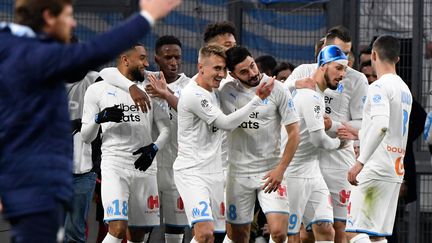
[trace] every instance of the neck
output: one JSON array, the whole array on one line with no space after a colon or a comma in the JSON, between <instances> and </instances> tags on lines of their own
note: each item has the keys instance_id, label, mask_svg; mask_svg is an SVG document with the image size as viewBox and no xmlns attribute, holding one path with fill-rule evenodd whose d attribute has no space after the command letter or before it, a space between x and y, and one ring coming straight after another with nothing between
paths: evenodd
<instances>
[{"instance_id":1,"label":"neck","mask_svg":"<svg viewBox=\"0 0 432 243\"><path fill-rule=\"evenodd\" d=\"M196 80L197 84L201 87L205 89L210 92L211 92L213 91L212 87L205 82L200 74L199 74Z\"/></svg>"},{"instance_id":2,"label":"neck","mask_svg":"<svg viewBox=\"0 0 432 243\"><path fill-rule=\"evenodd\" d=\"M131 74L127 71L126 67L120 66L118 67L117 68L122 75L124 76L128 79L134 82L138 82L137 81L136 79L135 81Z\"/></svg>"},{"instance_id":3,"label":"neck","mask_svg":"<svg viewBox=\"0 0 432 243\"><path fill-rule=\"evenodd\" d=\"M314 80L321 91L321 92L325 92L324 91L327 87L324 76L322 73L322 71L318 68L313 74L311 78Z\"/></svg>"},{"instance_id":4,"label":"neck","mask_svg":"<svg viewBox=\"0 0 432 243\"><path fill-rule=\"evenodd\" d=\"M177 74L176 76L172 77L168 77L164 74L166 81L168 84L171 83L175 82L178 78L179 80L180 75Z\"/></svg>"},{"instance_id":5,"label":"neck","mask_svg":"<svg viewBox=\"0 0 432 243\"><path fill-rule=\"evenodd\" d=\"M375 69L377 74L377 78L380 79L381 77L382 76L386 74L397 74L396 71L395 65L393 64L381 62L376 62L375 65Z\"/></svg>"}]
</instances>

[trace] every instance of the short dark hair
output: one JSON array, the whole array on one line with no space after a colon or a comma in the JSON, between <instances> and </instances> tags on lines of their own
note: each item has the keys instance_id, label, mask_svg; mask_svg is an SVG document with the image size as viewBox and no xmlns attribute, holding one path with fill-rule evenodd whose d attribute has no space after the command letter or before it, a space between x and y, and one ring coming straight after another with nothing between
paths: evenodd
<instances>
[{"instance_id":1,"label":"short dark hair","mask_svg":"<svg viewBox=\"0 0 432 243\"><path fill-rule=\"evenodd\" d=\"M14 12L15 12L15 22L18 24L25 25L31 28L36 32L41 32L46 23L43 17L43 11L48 10L52 15L57 16L63 11L64 7L68 5L72 5L72 0L43 0L45 1L37 0L16 0Z\"/></svg>"},{"instance_id":2,"label":"short dark hair","mask_svg":"<svg viewBox=\"0 0 432 243\"><path fill-rule=\"evenodd\" d=\"M361 71L364 67L371 66L372 66L371 60L367 60L369 61L366 61L362 63L361 64L359 70Z\"/></svg>"},{"instance_id":3,"label":"short dark hair","mask_svg":"<svg viewBox=\"0 0 432 243\"><path fill-rule=\"evenodd\" d=\"M212 39L217 36L222 34L229 33L233 35L235 38L236 34L236 29L233 23L226 21L222 21L224 22L219 22L211 24L209 24L206 28L204 32L204 42L207 43Z\"/></svg>"},{"instance_id":4,"label":"short dark hair","mask_svg":"<svg viewBox=\"0 0 432 243\"><path fill-rule=\"evenodd\" d=\"M234 71L235 66L245 60L248 56L252 57L251 53L249 52L247 48L239 46L235 46L227 50L226 53L227 58L226 59L226 65L229 71Z\"/></svg>"},{"instance_id":5,"label":"short dark hair","mask_svg":"<svg viewBox=\"0 0 432 243\"><path fill-rule=\"evenodd\" d=\"M327 45L328 43L333 41L337 38L341 39L344 42L351 42L351 39L349 31L347 28L341 25L340 25L333 27L328 30L326 36L325 35L326 43Z\"/></svg>"},{"instance_id":6,"label":"short dark hair","mask_svg":"<svg viewBox=\"0 0 432 243\"><path fill-rule=\"evenodd\" d=\"M377 38L374 42L372 48L373 51L376 51L377 54L382 61L396 64L398 61L400 54L400 43L398 39L392 36L388 35L382 35Z\"/></svg>"},{"instance_id":7,"label":"short dark hair","mask_svg":"<svg viewBox=\"0 0 432 243\"><path fill-rule=\"evenodd\" d=\"M260 72L266 73L272 75L273 73L273 69L277 66L277 62L276 59L272 56L268 55L264 55L255 59L255 61L258 65L259 62Z\"/></svg>"},{"instance_id":8,"label":"short dark hair","mask_svg":"<svg viewBox=\"0 0 432 243\"><path fill-rule=\"evenodd\" d=\"M178 45L181 49L182 45L180 41L177 37L170 35L165 35L160 37L159 37L156 42L155 47L155 52L158 53L159 53L160 49L163 45Z\"/></svg>"},{"instance_id":9,"label":"short dark hair","mask_svg":"<svg viewBox=\"0 0 432 243\"><path fill-rule=\"evenodd\" d=\"M274 68L273 73L275 75L276 75L280 72L284 70L290 70L291 72L295 69L295 65L291 64L293 63L287 62L281 62L279 65Z\"/></svg>"},{"instance_id":10,"label":"short dark hair","mask_svg":"<svg viewBox=\"0 0 432 243\"><path fill-rule=\"evenodd\" d=\"M366 54L371 54L372 50L373 49L369 46L366 47L361 50L359 55Z\"/></svg>"},{"instance_id":11,"label":"short dark hair","mask_svg":"<svg viewBox=\"0 0 432 243\"><path fill-rule=\"evenodd\" d=\"M128 52L135 50L135 47L140 46L144 47L145 50L145 48L144 44L140 43L141 42L136 42L127 49L122 52L118 55L118 60L116 61L120 62L122 56L126 55L127 57L130 53Z\"/></svg>"}]
</instances>

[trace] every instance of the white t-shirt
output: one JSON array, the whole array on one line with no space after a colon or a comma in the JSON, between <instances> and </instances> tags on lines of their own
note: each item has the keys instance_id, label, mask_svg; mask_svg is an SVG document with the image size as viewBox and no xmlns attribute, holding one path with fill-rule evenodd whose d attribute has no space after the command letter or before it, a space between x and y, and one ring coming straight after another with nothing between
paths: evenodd
<instances>
[{"instance_id":1,"label":"white t-shirt","mask_svg":"<svg viewBox=\"0 0 432 243\"><path fill-rule=\"evenodd\" d=\"M368 126L374 116L381 115L389 117L390 121L388 129L384 138L370 158L366 162L363 169L359 175L359 179L361 177L394 182L402 182L404 173L403 166L403 159L405 152L408 134L409 118L411 110L412 100L412 96L409 89L402 79L398 76L393 74L386 74L370 85L363 114L362 128L360 131L360 157L362 150L362 130Z\"/></svg>"},{"instance_id":2,"label":"white t-shirt","mask_svg":"<svg viewBox=\"0 0 432 243\"><path fill-rule=\"evenodd\" d=\"M87 90L84 100L84 106L82 122L87 124L94 123L95 115L107 107L111 107L118 104L124 111L123 121L119 123L111 122L101 123L102 131L102 144L101 148L102 152L102 163L109 163L132 170L136 170L133 164L140 155L132 155L136 150L153 142L151 135L154 125L158 120L169 119L168 112L168 108L166 102L158 99L152 99L151 102L152 109L146 113L139 111L129 94L121 89L113 86L104 81L100 81L90 86ZM146 172L156 172L156 160L152 164ZM143 90L145 86L143 82L136 85Z\"/></svg>"},{"instance_id":3,"label":"white t-shirt","mask_svg":"<svg viewBox=\"0 0 432 243\"><path fill-rule=\"evenodd\" d=\"M310 178L316 177L316 176L321 174L318 159L319 149L312 144L310 140L310 132L316 131L324 128L324 102L323 95L315 91L308 89L299 89L295 91L293 101L297 112L300 118L300 142L292 160L286 171L285 176L291 177Z\"/></svg>"},{"instance_id":4,"label":"white t-shirt","mask_svg":"<svg viewBox=\"0 0 432 243\"><path fill-rule=\"evenodd\" d=\"M72 120L78 119L82 118L83 107L84 101L84 96L87 89L90 85L94 83L99 76L99 72L90 71L81 81L73 83L69 83L65 85L68 94L69 104L69 111L71 119ZM73 136L73 174L82 174L88 172L93 168L93 164L91 156L91 144L84 143L80 131Z\"/></svg>"},{"instance_id":5,"label":"white t-shirt","mask_svg":"<svg viewBox=\"0 0 432 243\"><path fill-rule=\"evenodd\" d=\"M175 160L177 156L178 147L177 134L177 129L178 125L177 123L178 119L176 110L170 107L169 106L170 126L170 134L169 139L167 143L157 154L158 168L167 168L172 169ZM184 74L180 74L180 77L174 82L167 84L170 90L173 91L175 96L180 97L182 89L190 82L190 78L189 78ZM168 178L171 179L173 178Z\"/></svg>"},{"instance_id":6,"label":"white t-shirt","mask_svg":"<svg viewBox=\"0 0 432 243\"><path fill-rule=\"evenodd\" d=\"M249 115L248 120L244 120L238 128L233 131L228 133L229 173L233 175L248 176L252 174L257 174L268 171L275 168L280 161L280 134L274 131L281 130L281 125L285 126L293 123L299 120L298 116L295 110L293 101L290 93L283 88L282 83L275 81L274 89L268 98ZM238 81L227 83L220 89L221 103L221 107L225 114L229 114L246 105L255 95L256 87L248 88ZM264 74L261 83L270 80L268 76Z\"/></svg>"},{"instance_id":7,"label":"white t-shirt","mask_svg":"<svg viewBox=\"0 0 432 243\"><path fill-rule=\"evenodd\" d=\"M362 118L363 108L369 86L366 77L361 73L349 67L348 66L344 79L340 81L336 90L327 89L324 91L325 113L334 121L341 122L347 122L353 120L358 120ZM344 148L330 151L326 150L322 150L320 156L320 167L324 169L346 169L351 167L355 161L355 156L353 146L347 146ZM318 66L316 64L304 64L297 67L289 77L287 81L292 86L296 80L309 77L315 72ZM337 135L329 133L330 136L334 137Z\"/></svg>"},{"instance_id":8,"label":"white t-shirt","mask_svg":"<svg viewBox=\"0 0 432 243\"><path fill-rule=\"evenodd\" d=\"M178 114L178 155L172 168L176 171L181 171L193 173L209 174L222 172L221 144L222 142L222 131L214 126L213 123L222 112L219 107L220 107L219 95L217 90L210 92L203 88L194 81L188 83L181 93L177 108Z\"/></svg>"}]
</instances>

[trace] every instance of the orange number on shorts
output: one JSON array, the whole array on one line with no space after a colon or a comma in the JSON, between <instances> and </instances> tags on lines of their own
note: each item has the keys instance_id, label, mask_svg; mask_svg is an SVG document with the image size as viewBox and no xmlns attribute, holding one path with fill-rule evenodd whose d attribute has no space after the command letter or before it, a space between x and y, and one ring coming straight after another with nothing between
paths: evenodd
<instances>
[{"instance_id":1,"label":"orange number on shorts","mask_svg":"<svg viewBox=\"0 0 432 243\"><path fill-rule=\"evenodd\" d=\"M400 158L397 158L395 165L395 171L398 176L403 176L405 171L404 170L403 157L398 157Z\"/></svg>"}]
</instances>

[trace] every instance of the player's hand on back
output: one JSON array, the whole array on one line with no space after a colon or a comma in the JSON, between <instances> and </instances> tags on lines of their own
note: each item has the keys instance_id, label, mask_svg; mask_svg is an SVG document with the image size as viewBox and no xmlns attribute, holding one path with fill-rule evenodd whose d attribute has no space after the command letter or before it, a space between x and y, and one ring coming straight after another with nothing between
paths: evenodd
<instances>
[{"instance_id":1,"label":"player's hand on back","mask_svg":"<svg viewBox=\"0 0 432 243\"><path fill-rule=\"evenodd\" d=\"M151 109L150 99L146 92L142 90L136 85L133 85L129 87L129 92L131 97L135 104L141 111L145 113L149 110Z\"/></svg>"},{"instance_id":2,"label":"player's hand on back","mask_svg":"<svg viewBox=\"0 0 432 243\"><path fill-rule=\"evenodd\" d=\"M263 100L266 99L271 93L274 86L275 78L276 77L272 77L269 82L261 82L258 86L256 90L256 95L260 97L262 101Z\"/></svg>"},{"instance_id":3,"label":"player's hand on back","mask_svg":"<svg viewBox=\"0 0 432 243\"><path fill-rule=\"evenodd\" d=\"M136 169L140 170L141 171L145 171L149 168L153 161L155 157L158 150L158 147L153 143L152 143L148 145L140 148L132 154L135 155L141 154L139 158L136 160L134 164Z\"/></svg>"},{"instance_id":4,"label":"player's hand on back","mask_svg":"<svg viewBox=\"0 0 432 243\"><path fill-rule=\"evenodd\" d=\"M140 9L143 10L147 11L155 20L157 20L165 16L177 6L181 3L181 0L140 0Z\"/></svg>"},{"instance_id":5,"label":"player's hand on back","mask_svg":"<svg viewBox=\"0 0 432 243\"><path fill-rule=\"evenodd\" d=\"M124 114L123 115L123 111L120 107L119 109L119 105L113 105L115 106L105 108L95 116L95 122L99 124L107 122L114 122L118 123L121 122L122 119Z\"/></svg>"}]
</instances>

